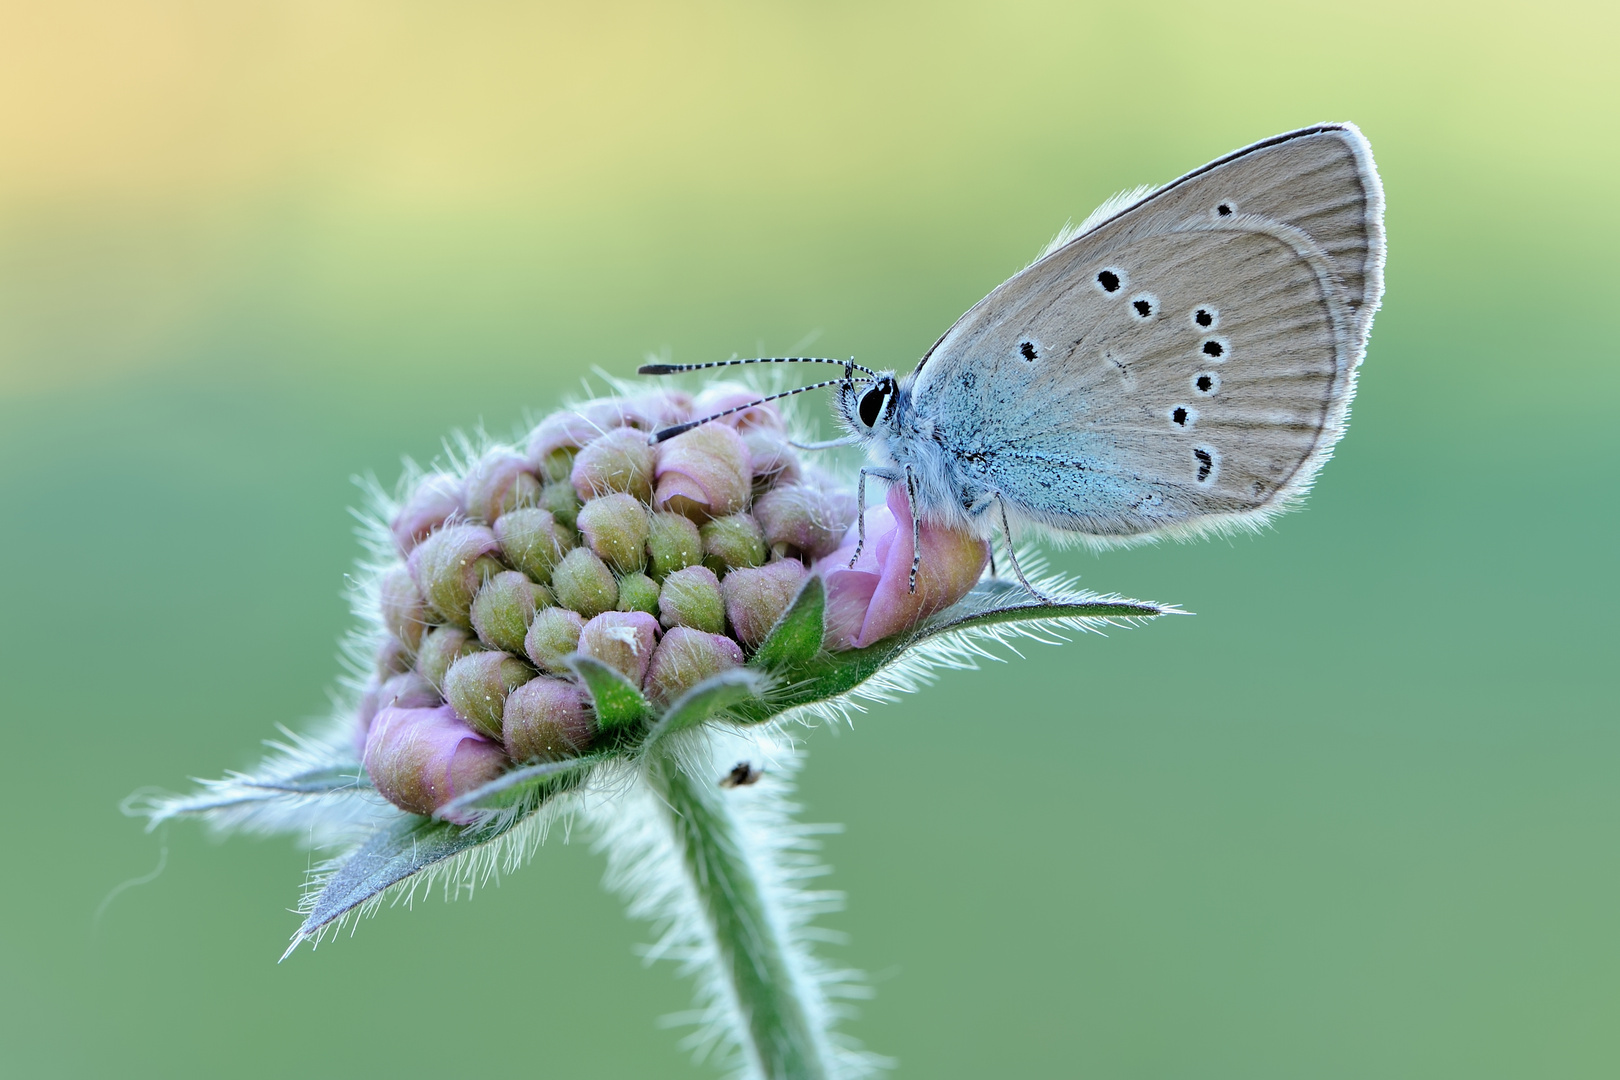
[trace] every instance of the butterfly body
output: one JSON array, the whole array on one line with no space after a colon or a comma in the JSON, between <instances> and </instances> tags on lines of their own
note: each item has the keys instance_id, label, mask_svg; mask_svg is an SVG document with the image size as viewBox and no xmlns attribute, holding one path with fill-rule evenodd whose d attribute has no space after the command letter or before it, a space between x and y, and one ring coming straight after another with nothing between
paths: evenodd
<instances>
[{"instance_id":1,"label":"butterfly body","mask_svg":"<svg viewBox=\"0 0 1620 1080\"><path fill-rule=\"evenodd\" d=\"M990 536L1010 518L1102 544L1255 525L1298 500L1342 433L1372 317L1383 287L1382 193L1365 141L1352 125L1322 125L1256 144L1117 209L1109 205L966 313L903 379L881 372L868 385L846 380L838 395L839 411L875 463L873 473L910 486L917 515Z\"/></svg>"}]
</instances>

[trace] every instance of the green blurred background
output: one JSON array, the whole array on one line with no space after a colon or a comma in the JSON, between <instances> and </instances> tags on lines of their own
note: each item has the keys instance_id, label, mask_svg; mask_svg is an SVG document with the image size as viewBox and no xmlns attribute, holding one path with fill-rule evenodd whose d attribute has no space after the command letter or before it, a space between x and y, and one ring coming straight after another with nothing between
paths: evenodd
<instances>
[{"instance_id":1,"label":"green blurred background","mask_svg":"<svg viewBox=\"0 0 1620 1080\"><path fill-rule=\"evenodd\" d=\"M848 1028L913 1077L1613 1077L1620 1069L1620 718L1614 705L1616 550L1617 21L1614 4L960 4L91 3L0 5L0 675L7 685L3 801L12 836L0 906L0 1070L14 1076L697 1075L653 1017L685 1007L687 986L631 953L646 936L597 885L602 865L583 843L549 843L528 868L470 901L383 912L348 939L277 965L309 856L287 841L212 843L189 825L148 836L116 809L127 792L249 764L276 723L322 714L334 673L357 472L395 477L400 453L429 458L452 426L509 431L527 409L549 409L595 366L625 374L651 350L688 362L800 347L905 369L961 311L1114 190L1170 178L1244 143L1320 119L1354 119L1370 137L1389 195L1389 280L1348 437L1305 510L1260 537L1054 559L1090 587L1185 604L1199 616L1071 643L944 683L810 739L808 818L848 824L826 851L851 899L833 958L874 972L878 995ZM117 883L150 872L167 846L165 871L94 913Z\"/></svg>"}]
</instances>

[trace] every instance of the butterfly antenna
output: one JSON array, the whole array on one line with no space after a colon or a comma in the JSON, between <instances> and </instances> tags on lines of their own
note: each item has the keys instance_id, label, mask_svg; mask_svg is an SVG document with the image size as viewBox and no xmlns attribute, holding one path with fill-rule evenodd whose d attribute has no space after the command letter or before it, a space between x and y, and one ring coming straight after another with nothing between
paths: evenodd
<instances>
[{"instance_id":1,"label":"butterfly antenna","mask_svg":"<svg viewBox=\"0 0 1620 1080\"><path fill-rule=\"evenodd\" d=\"M848 360L802 357L776 357L772 358L746 358L715 362L688 364L674 364L656 363L644 364L638 368L638 373L644 375L665 375L743 365L760 364L830 364L860 371L870 376L877 377L876 371L854 363L852 358Z\"/></svg>"},{"instance_id":2,"label":"butterfly antenna","mask_svg":"<svg viewBox=\"0 0 1620 1080\"><path fill-rule=\"evenodd\" d=\"M762 397L750 402L720 411L698 419L665 428L653 433L649 438L649 444L656 444L709 422L775 400L814 390L845 383L849 376L843 378L828 380ZM696 367L721 365L692 365Z\"/></svg>"}]
</instances>

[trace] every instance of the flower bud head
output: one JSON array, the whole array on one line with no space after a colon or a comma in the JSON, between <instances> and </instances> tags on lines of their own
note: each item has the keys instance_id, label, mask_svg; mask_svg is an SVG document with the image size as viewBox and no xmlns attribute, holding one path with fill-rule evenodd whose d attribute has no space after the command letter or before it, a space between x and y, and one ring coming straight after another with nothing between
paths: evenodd
<instances>
[{"instance_id":1,"label":"flower bud head","mask_svg":"<svg viewBox=\"0 0 1620 1080\"><path fill-rule=\"evenodd\" d=\"M401 555L408 555L414 547L445 522L461 512L462 485L456 478L445 474L431 474L420 479L390 523L390 530Z\"/></svg>"},{"instance_id":2,"label":"flower bud head","mask_svg":"<svg viewBox=\"0 0 1620 1080\"><path fill-rule=\"evenodd\" d=\"M819 483L804 484L783 484L762 495L755 504L753 512L772 551L788 555L800 555L812 559L822 558L837 549L856 516L855 500L847 493Z\"/></svg>"},{"instance_id":3,"label":"flower bud head","mask_svg":"<svg viewBox=\"0 0 1620 1080\"><path fill-rule=\"evenodd\" d=\"M445 625L431 628L424 636L416 658L416 670L431 686L442 688L447 671L457 659L479 650L479 645L467 631L457 626Z\"/></svg>"},{"instance_id":4,"label":"flower bud head","mask_svg":"<svg viewBox=\"0 0 1620 1080\"><path fill-rule=\"evenodd\" d=\"M615 578L604 562L587 548L581 547L570 551L554 569L552 575L552 587L558 603L589 618L616 607L618 598Z\"/></svg>"},{"instance_id":5,"label":"flower bud head","mask_svg":"<svg viewBox=\"0 0 1620 1080\"><path fill-rule=\"evenodd\" d=\"M728 516L715 518L705 523L700 530L704 553L704 564L723 577L730 569L741 567L757 567L765 562L767 550L762 532L753 518L747 514L735 514Z\"/></svg>"},{"instance_id":6,"label":"flower bud head","mask_svg":"<svg viewBox=\"0 0 1620 1080\"><path fill-rule=\"evenodd\" d=\"M411 670L416 661L410 649L402 642L390 635L379 647L376 659L376 670L379 678L386 679L397 673Z\"/></svg>"},{"instance_id":7,"label":"flower bud head","mask_svg":"<svg viewBox=\"0 0 1620 1080\"><path fill-rule=\"evenodd\" d=\"M418 673L413 671L396 675L378 684L374 682L359 699L356 710L357 732L356 754L363 755L365 743L373 719L380 709L391 707L412 709L437 707L443 699L432 685Z\"/></svg>"},{"instance_id":8,"label":"flower bud head","mask_svg":"<svg viewBox=\"0 0 1620 1080\"><path fill-rule=\"evenodd\" d=\"M527 459L512 449L496 448L486 453L472 465L464 481L463 507L468 517L491 524L504 513L522 506L534 504L538 499L540 483L533 473Z\"/></svg>"},{"instance_id":9,"label":"flower bud head","mask_svg":"<svg viewBox=\"0 0 1620 1080\"><path fill-rule=\"evenodd\" d=\"M633 428L618 428L600 436L580 450L574 461L571 478L574 489L583 501L612 492L625 492L643 502L650 502L652 497L655 460L654 450L648 443L646 433Z\"/></svg>"},{"instance_id":10,"label":"flower bud head","mask_svg":"<svg viewBox=\"0 0 1620 1080\"><path fill-rule=\"evenodd\" d=\"M661 624L667 628L681 626L712 634L724 631L725 609L719 580L713 571L703 566L693 566L671 573L665 580L659 596L659 615Z\"/></svg>"},{"instance_id":11,"label":"flower bud head","mask_svg":"<svg viewBox=\"0 0 1620 1080\"><path fill-rule=\"evenodd\" d=\"M454 524L441 528L419 544L411 553L408 562L410 573L419 590L432 609L446 621L470 627L470 609L472 598L486 578L505 569L494 556L499 547L491 530L482 525Z\"/></svg>"},{"instance_id":12,"label":"flower bud head","mask_svg":"<svg viewBox=\"0 0 1620 1080\"><path fill-rule=\"evenodd\" d=\"M645 675L658 638L658 622L647 613L611 611L598 615L586 623L580 636L579 651L595 658L621 672L633 683L639 686Z\"/></svg>"},{"instance_id":13,"label":"flower bud head","mask_svg":"<svg viewBox=\"0 0 1620 1080\"><path fill-rule=\"evenodd\" d=\"M383 574L378 585L379 610L383 625L392 636L412 652L419 646L428 621L426 604L407 569L401 565L396 565Z\"/></svg>"},{"instance_id":14,"label":"flower bud head","mask_svg":"<svg viewBox=\"0 0 1620 1080\"><path fill-rule=\"evenodd\" d=\"M519 571L504 571L493 576L480 588L473 601L470 616L473 627L480 640L494 649L521 655L527 630L537 608L541 605L542 589Z\"/></svg>"},{"instance_id":15,"label":"flower bud head","mask_svg":"<svg viewBox=\"0 0 1620 1080\"><path fill-rule=\"evenodd\" d=\"M522 661L506 653L487 651L470 654L455 661L448 670L444 682L444 696L456 713L482 734L495 738L499 738L502 728L502 715L505 699L512 690L535 677L534 671Z\"/></svg>"},{"instance_id":16,"label":"flower bud head","mask_svg":"<svg viewBox=\"0 0 1620 1080\"><path fill-rule=\"evenodd\" d=\"M502 747L480 736L459 719L449 705L432 708L382 708L373 720L364 751L364 765L376 789L393 804L411 813L430 815L445 803L498 777L508 763Z\"/></svg>"},{"instance_id":17,"label":"flower bud head","mask_svg":"<svg viewBox=\"0 0 1620 1080\"><path fill-rule=\"evenodd\" d=\"M719 383L702 390L693 401L691 413L693 418L705 417L743 406L749 406L736 412L730 412L716 421L742 431L758 428L764 428L781 432L786 430L781 414L774 402L759 402L761 395L756 391L735 383Z\"/></svg>"},{"instance_id":18,"label":"flower bud head","mask_svg":"<svg viewBox=\"0 0 1620 1080\"><path fill-rule=\"evenodd\" d=\"M755 649L762 643L795 596L809 571L797 559L782 559L759 568L739 569L728 574L721 586L726 612L736 638L748 649Z\"/></svg>"},{"instance_id":19,"label":"flower bud head","mask_svg":"<svg viewBox=\"0 0 1620 1080\"><path fill-rule=\"evenodd\" d=\"M691 397L679 391L660 390L629 398L612 397L592 400L546 417L531 433L527 446L530 460L539 463L559 449L579 449L605 433L621 427L633 427L645 432L688 419Z\"/></svg>"},{"instance_id":20,"label":"flower bud head","mask_svg":"<svg viewBox=\"0 0 1620 1080\"><path fill-rule=\"evenodd\" d=\"M746 508L751 491L752 473L747 447L736 430L722 423L709 423L674 437L662 444L657 463L657 494L654 503L660 509L671 510L700 521L737 513Z\"/></svg>"},{"instance_id":21,"label":"flower bud head","mask_svg":"<svg viewBox=\"0 0 1620 1080\"><path fill-rule=\"evenodd\" d=\"M660 707L666 707L695 685L723 671L743 665L742 651L734 640L718 634L711 634L685 627L675 627L667 631L655 651L644 682L644 691L651 702Z\"/></svg>"},{"instance_id":22,"label":"flower bud head","mask_svg":"<svg viewBox=\"0 0 1620 1080\"><path fill-rule=\"evenodd\" d=\"M576 527L578 513L580 506L580 499L571 482L565 479L560 481L548 482L542 489L539 502L540 507L551 512L557 524L570 530Z\"/></svg>"},{"instance_id":23,"label":"flower bud head","mask_svg":"<svg viewBox=\"0 0 1620 1080\"><path fill-rule=\"evenodd\" d=\"M651 515L647 548L650 559L650 571L654 579L661 581L673 572L698 563L702 557L702 541L698 527L692 520L680 514L669 512L661 512Z\"/></svg>"},{"instance_id":24,"label":"flower bud head","mask_svg":"<svg viewBox=\"0 0 1620 1080\"><path fill-rule=\"evenodd\" d=\"M639 611L657 615L660 595L660 586L642 572L623 575L618 582L619 597L617 611Z\"/></svg>"},{"instance_id":25,"label":"flower bud head","mask_svg":"<svg viewBox=\"0 0 1620 1080\"><path fill-rule=\"evenodd\" d=\"M560 675L568 674L568 669L562 659L578 651L585 620L577 613L562 607L548 607L537 611L527 633L524 644L524 652L534 664L542 670Z\"/></svg>"},{"instance_id":26,"label":"flower bud head","mask_svg":"<svg viewBox=\"0 0 1620 1080\"><path fill-rule=\"evenodd\" d=\"M590 549L612 569L621 573L640 572L646 564L646 546L649 535L649 518L644 505L629 494L615 493L592 499L581 508L578 515L578 527Z\"/></svg>"},{"instance_id":27,"label":"flower bud head","mask_svg":"<svg viewBox=\"0 0 1620 1080\"><path fill-rule=\"evenodd\" d=\"M504 513L495 523L493 530L503 556L508 563L542 585L549 581L553 569L567 551L574 548L576 540L572 529L557 522L551 511L538 508L524 508Z\"/></svg>"},{"instance_id":28,"label":"flower bud head","mask_svg":"<svg viewBox=\"0 0 1620 1080\"><path fill-rule=\"evenodd\" d=\"M867 510L866 544L853 570L848 566L858 539L853 529L841 547L818 563L814 570L825 578L827 590L825 647L832 650L864 647L908 628L962 598L981 577L989 559L989 544L969 534L937 524L921 523L919 534L922 556L914 591L909 588L913 553L910 509L903 483L890 487L885 507Z\"/></svg>"},{"instance_id":29,"label":"flower bud head","mask_svg":"<svg viewBox=\"0 0 1620 1080\"><path fill-rule=\"evenodd\" d=\"M744 429L741 433L749 453L754 491L760 492L774 485L799 481L801 475L798 457L785 434L770 427L758 426Z\"/></svg>"},{"instance_id":30,"label":"flower bud head","mask_svg":"<svg viewBox=\"0 0 1620 1080\"><path fill-rule=\"evenodd\" d=\"M564 679L541 676L514 690L507 698L504 711L503 734L507 752L514 761L551 761L576 756L589 748L597 730L589 701L581 687Z\"/></svg>"}]
</instances>

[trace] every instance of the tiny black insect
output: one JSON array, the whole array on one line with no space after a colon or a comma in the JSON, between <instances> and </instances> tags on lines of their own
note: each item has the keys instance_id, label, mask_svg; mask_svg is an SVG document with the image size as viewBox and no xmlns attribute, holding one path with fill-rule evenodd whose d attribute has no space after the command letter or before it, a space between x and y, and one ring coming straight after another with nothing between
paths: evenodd
<instances>
[{"instance_id":1,"label":"tiny black insect","mask_svg":"<svg viewBox=\"0 0 1620 1080\"><path fill-rule=\"evenodd\" d=\"M718 782L722 788L732 788L755 784L761 777L764 771L754 768L749 761L742 761L737 763L729 773Z\"/></svg>"}]
</instances>

